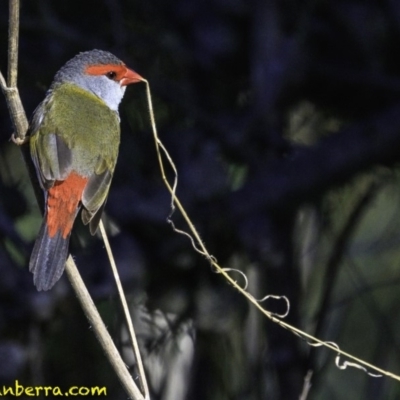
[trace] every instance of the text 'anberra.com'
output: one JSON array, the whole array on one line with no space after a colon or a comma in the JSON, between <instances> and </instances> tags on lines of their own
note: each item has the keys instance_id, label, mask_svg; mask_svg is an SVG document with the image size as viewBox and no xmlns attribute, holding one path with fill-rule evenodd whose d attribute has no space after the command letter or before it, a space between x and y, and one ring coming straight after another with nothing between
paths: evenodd
<instances>
[{"instance_id":1,"label":"text 'anberra.com'","mask_svg":"<svg viewBox=\"0 0 400 400\"><path fill-rule=\"evenodd\" d=\"M4 386L0 386L0 397L4 396L23 397L21 396L37 397L58 396L62 397L77 396L99 396L97 397L107 396L107 391L106 387L98 387L72 386L65 390L63 390L57 386L25 386L21 384L16 380L14 385Z\"/></svg>"}]
</instances>

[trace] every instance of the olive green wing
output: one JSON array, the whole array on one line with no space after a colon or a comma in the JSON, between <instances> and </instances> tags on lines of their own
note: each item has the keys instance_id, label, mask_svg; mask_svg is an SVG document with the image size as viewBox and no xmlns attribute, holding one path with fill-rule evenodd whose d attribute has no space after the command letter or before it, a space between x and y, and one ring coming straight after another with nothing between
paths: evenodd
<instances>
[{"instance_id":1,"label":"olive green wing","mask_svg":"<svg viewBox=\"0 0 400 400\"><path fill-rule=\"evenodd\" d=\"M43 109L48 102L44 102L35 110L31 125L30 134L30 149L31 157L35 167L39 182L43 189L46 190L52 186L56 180L65 180L71 170L72 158L72 154L71 150L67 145L61 136L57 135L57 130L53 124L44 117Z\"/></svg>"},{"instance_id":2,"label":"olive green wing","mask_svg":"<svg viewBox=\"0 0 400 400\"><path fill-rule=\"evenodd\" d=\"M103 209L105 205L107 198L112 178L114 166L110 168L104 160L100 159L95 172L89 179L82 195L82 203L84 207L81 214L82 220L85 225L89 224L89 228L92 235L94 235L96 231L100 221Z\"/></svg>"}]
</instances>

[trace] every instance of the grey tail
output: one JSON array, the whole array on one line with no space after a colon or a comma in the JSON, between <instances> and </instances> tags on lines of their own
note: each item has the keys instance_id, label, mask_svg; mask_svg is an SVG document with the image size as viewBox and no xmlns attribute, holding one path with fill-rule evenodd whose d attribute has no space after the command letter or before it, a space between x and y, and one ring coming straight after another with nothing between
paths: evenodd
<instances>
[{"instance_id":1,"label":"grey tail","mask_svg":"<svg viewBox=\"0 0 400 400\"><path fill-rule=\"evenodd\" d=\"M44 218L30 258L29 269L34 274L34 283L38 291L51 289L60 278L63 272L68 252L70 234L65 238L62 237L62 232L58 231L52 238L49 234L45 216Z\"/></svg>"}]
</instances>

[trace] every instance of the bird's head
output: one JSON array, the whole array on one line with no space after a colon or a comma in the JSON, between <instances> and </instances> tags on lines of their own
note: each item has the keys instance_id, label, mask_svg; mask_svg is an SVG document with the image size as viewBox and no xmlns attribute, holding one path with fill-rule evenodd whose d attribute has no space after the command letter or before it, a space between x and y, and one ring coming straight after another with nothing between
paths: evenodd
<instances>
[{"instance_id":1,"label":"bird's head","mask_svg":"<svg viewBox=\"0 0 400 400\"><path fill-rule=\"evenodd\" d=\"M64 83L72 83L94 94L100 98L113 110L117 111L124 94L127 85L144 81L141 76L126 66L122 61L112 54L108 52L99 50L93 50L80 53L66 63L57 73L50 89L54 90L57 85Z\"/></svg>"}]
</instances>

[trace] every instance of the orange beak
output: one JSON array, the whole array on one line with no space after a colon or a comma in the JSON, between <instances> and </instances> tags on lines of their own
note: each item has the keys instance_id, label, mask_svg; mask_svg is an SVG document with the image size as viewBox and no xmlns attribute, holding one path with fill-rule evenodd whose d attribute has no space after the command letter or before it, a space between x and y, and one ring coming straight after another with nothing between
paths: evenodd
<instances>
[{"instance_id":1,"label":"orange beak","mask_svg":"<svg viewBox=\"0 0 400 400\"><path fill-rule=\"evenodd\" d=\"M127 85L140 82L144 80L141 76L132 70L126 68L126 72L125 73L120 80L120 85L123 86L127 86Z\"/></svg>"}]
</instances>

